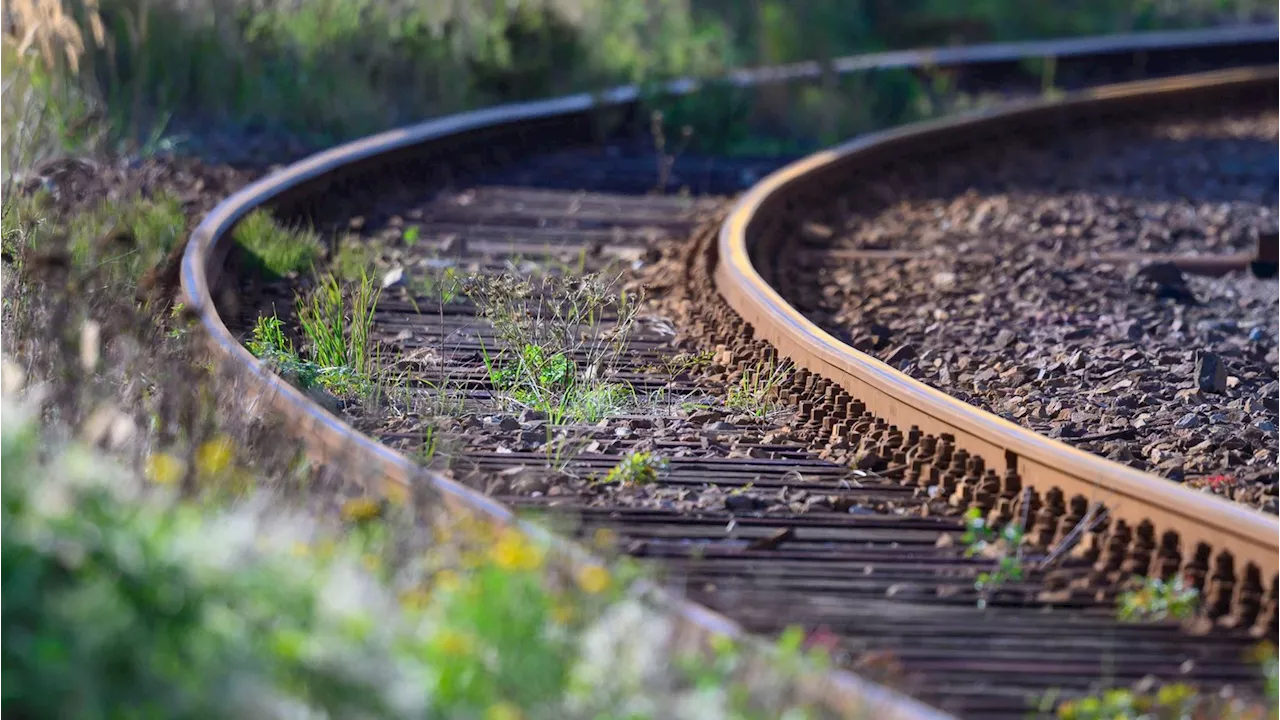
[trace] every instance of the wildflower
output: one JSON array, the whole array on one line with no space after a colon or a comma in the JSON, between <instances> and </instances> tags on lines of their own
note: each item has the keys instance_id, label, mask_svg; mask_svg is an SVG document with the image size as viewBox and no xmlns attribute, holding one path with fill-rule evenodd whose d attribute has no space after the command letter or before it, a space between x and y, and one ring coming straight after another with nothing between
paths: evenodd
<instances>
[{"instance_id":1,"label":"wildflower","mask_svg":"<svg viewBox=\"0 0 1280 720\"><path fill-rule=\"evenodd\" d=\"M379 557L372 553L364 553L361 558L362 562L366 569L372 572L376 572L381 566L381 561Z\"/></svg>"},{"instance_id":2,"label":"wildflower","mask_svg":"<svg viewBox=\"0 0 1280 720\"><path fill-rule=\"evenodd\" d=\"M575 580L579 588L585 592L594 595L605 591L610 586L610 578L607 570L597 565L587 565L577 571L575 575Z\"/></svg>"},{"instance_id":3,"label":"wildflower","mask_svg":"<svg viewBox=\"0 0 1280 720\"><path fill-rule=\"evenodd\" d=\"M291 554L296 557L307 557L312 553L309 545L301 541L293 542L291 549Z\"/></svg>"},{"instance_id":4,"label":"wildflower","mask_svg":"<svg viewBox=\"0 0 1280 720\"><path fill-rule=\"evenodd\" d=\"M183 462L172 454L166 453L151 453L146 462L145 475L151 482L162 485L172 485L180 480L185 470Z\"/></svg>"},{"instance_id":5,"label":"wildflower","mask_svg":"<svg viewBox=\"0 0 1280 720\"><path fill-rule=\"evenodd\" d=\"M503 701L490 706L486 711L484 716L484 720L521 720L522 714L518 708L510 703Z\"/></svg>"},{"instance_id":6,"label":"wildflower","mask_svg":"<svg viewBox=\"0 0 1280 720\"><path fill-rule=\"evenodd\" d=\"M365 497L351 499L345 502L340 510L345 521L356 523L372 520L379 517L382 512L382 506L376 499Z\"/></svg>"},{"instance_id":7,"label":"wildflower","mask_svg":"<svg viewBox=\"0 0 1280 720\"><path fill-rule=\"evenodd\" d=\"M542 566L542 554L539 549L530 544L521 532L509 528L503 530L490 552L490 558L499 567L506 570L535 570Z\"/></svg>"},{"instance_id":8,"label":"wildflower","mask_svg":"<svg viewBox=\"0 0 1280 720\"><path fill-rule=\"evenodd\" d=\"M197 467L201 474L208 476L217 476L224 472L231 464L234 454L232 441L227 435L221 434L199 446L195 458Z\"/></svg>"}]
</instances>

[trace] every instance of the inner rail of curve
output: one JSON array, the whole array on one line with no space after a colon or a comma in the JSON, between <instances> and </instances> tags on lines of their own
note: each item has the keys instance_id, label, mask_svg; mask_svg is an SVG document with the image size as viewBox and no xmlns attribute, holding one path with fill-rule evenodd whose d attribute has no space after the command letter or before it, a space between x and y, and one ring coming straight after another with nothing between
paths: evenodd
<instances>
[{"instance_id":1,"label":"inner rail of curve","mask_svg":"<svg viewBox=\"0 0 1280 720\"><path fill-rule=\"evenodd\" d=\"M979 131L1006 122L1035 122L1080 113L1216 92L1215 88L1275 86L1274 69L1111 88L1025 105L975 118L878 135L800 162L772 176L742 199L720 231L716 287L754 331L817 376L827 378L892 424L954 438L954 444L995 468L1002 463L1050 507L1081 495L1105 502L1111 518L1128 522L1133 547L1153 562L1170 563L1168 533L1173 533L1174 566L1196 567L1202 544L1216 554L1206 566L1216 622L1252 625L1268 622L1275 635L1276 522L1251 515L1216 500L1193 496L1160 480L1108 464L1017 428L975 422L974 410L921 386L823 336L777 297L750 262L763 246L760 229L781 222L777 208L803 201L795 188L813 192L823 181L805 182L845 163L836 161L873 142L880 152L896 152L912 142L935 142L949 132ZM376 194L379 188L409 182L422 187L442 186L482 170L557 148L587 145L600 141L601 113L627 118L637 114L642 93L630 86L603 93L501 107L450 116L352 142L290 166L238 192L214 209L195 230L183 259L182 280L187 304L199 315L215 356L240 376L248 390L290 423L315 458L337 465L390 497L404 497L413 485L429 485L450 510L517 524L546 538L545 530L517 519L510 508L474 490L425 469L394 449L361 433L266 368L243 347L218 313L218 302L236 294L237 261L231 231L250 210L266 206L284 218L322 218L339 199ZM1276 28L1265 27L1071 40L884 54L837 60L826 69L804 65L736 74L728 81L744 86L809 78L815 73L954 66L985 77L1015 71L1022 58L1053 56L1061 63L1133 65L1136 56L1153 75L1175 58L1201 57L1206 68L1275 61ZM947 717L926 704L842 670L809 680L809 695L849 717ZM743 625L692 601L657 593L663 607L694 642L714 634L742 635ZM549 538L572 561L585 561L588 552L570 541ZM677 80L665 89L673 93L697 92L701 83ZM1052 518L1065 525L1067 512Z\"/></svg>"}]
</instances>

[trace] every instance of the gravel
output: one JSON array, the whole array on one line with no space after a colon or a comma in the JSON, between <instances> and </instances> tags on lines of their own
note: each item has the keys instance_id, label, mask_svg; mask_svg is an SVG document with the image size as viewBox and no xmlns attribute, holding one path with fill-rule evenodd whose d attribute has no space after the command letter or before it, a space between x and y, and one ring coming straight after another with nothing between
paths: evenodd
<instances>
[{"instance_id":1,"label":"gravel","mask_svg":"<svg viewBox=\"0 0 1280 720\"><path fill-rule=\"evenodd\" d=\"M922 164L902 164L841 196L826 218L815 211L811 225L833 227L831 240L807 232L784 290L801 309L838 336L932 386L1034 430L1120 462L1275 511L1277 450L1277 282L1240 274L1215 279L1184 274L1170 264L1107 261L1102 254L1215 254L1250 250L1260 233L1276 233L1277 115L1269 111L1084 128L1048 140L1013 138ZM807 290L799 280L818 275L818 290Z\"/></svg>"}]
</instances>

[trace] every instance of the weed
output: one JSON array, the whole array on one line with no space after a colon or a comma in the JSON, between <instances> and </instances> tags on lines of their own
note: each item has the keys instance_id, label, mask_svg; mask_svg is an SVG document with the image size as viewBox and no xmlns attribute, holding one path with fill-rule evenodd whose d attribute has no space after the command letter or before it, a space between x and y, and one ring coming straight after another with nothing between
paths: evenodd
<instances>
[{"instance_id":1,"label":"weed","mask_svg":"<svg viewBox=\"0 0 1280 720\"><path fill-rule=\"evenodd\" d=\"M310 269L319 255L322 245L318 237L313 231L301 228L290 228L280 225L267 210L259 209L248 214L238 223L233 232L233 239L253 258L253 264L275 278L285 277L291 273L299 273Z\"/></svg>"},{"instance_id":2,"label":"weed","mask_svg":"<svg viewBox=\"0 0 1280 720\"><path fill-rule=\"evenodd\" d=\"M1057 705L1055 716L1060 720L1264 720L1275 715L1265 708L1242 699L1206 693L1187 683L1175 683L1161 686L1153 692L1136 689L1115 688L1081 698L1066 701ZM1042 713L1050 710L1058 700L1054 692L1041 699L1039 709Z\"/></svg>"},{"instance_id":3,"label":"weed","mask_svg":"<svg viewBox=\"0 0 1280 720\"><path fill-rule=\"evenodd\" d=\"M678 353L674 356L664 357L663 362L667 373L673 377L688 373L693 373L706 369L712 364L715 354L714 350L707 350L694 353Z\"/></svg>"},{"instance_id":4,"label":"weed","mask_svg":"<svg viewBox=\"0 0 1280 720\"><path fill-rule=\"evenodd\" d=\"M602 482L610 484L618 484L630 486L647 485L656 482L662 474L666 472L668 465L667 460L649 452L632 452L610 470Z\"/></svg>"},{"instance_id":5,"label":"weed","mask_svg":"<svg viewBox=\"0 0 1280 720\"><path fill-rule=\"evenodd\" d=\"M308 342L308 350L312 360L319 368L316 374L316 381L332 393L342 396L367 392L371 387L375 370L375 355L371 337L375 307L381 292L372 278L364 274L358 283L346 293L335 276L329 274L320 279L316 287L308 294L297 299L297 312L302 331Z\"/></svg>"},{"instance_id":6,"label":"weed","mask_svg":"<svg viewBox=\"0 0 1280 720\"><path fill-rule=\"evenodd\" d=\"M668 153L666 133L664 128L662 111L655 110L651 114L651 134L657 159L657 181L655 189L658 193L665 193L675 163L688 145L693 133L692 127L688 125L682 126L680 130L681 143L673 152Z\"/></svg>"},{"instance_id":7,"label":"weed","mask_svg":"<svg viewBox=\"0 0 1280 720\"><path fill-rule=\"evenodd\" d=\"M988 526L979 508L972 508L965 513L965 531L960 541L966 545L965 557L979 556L994 559L996 563L994 570L979 573L973 585L980 594L978 608L985 608L990 594L1004 583L1022 581L1024 571L1021 560L1021 547L1024 536L1023 525L1011 523L998 531Z\"/></svg>"},{"instance_id":8,"label":"weed","mask_svg":"<svg viewBox=\"0 0 1280 720\"><path fill-rule=\"evenodd\" d=\"M593 421L617 410L634 393L610 379L627 344L639 305L638 298L612 292L613 282L595 274L579 278L543 277L535 281L505 275L498 277L483 276L470 279L464 289L496 331L503 345L495 354L482 347L483 359L493 386L500 391L508 404L532 408L546 413L554 424L566 419ZM612 315L612 328L606 331L602 324Z\"/></svg>"},{"instance_id":9,"label":"weed","mask_svg":"<svg viewBox=\"0 0 1280 720\"><path fill-rule=\"evenodd\" d=\"M756 364L745 369L737 384L730 387L725 402L726 408L757 417L766 417L778 408L777 394L778 388L790 377L791 369L790 363L769 361Z\"/></svg>"},{"instance_id":10,"label":"weed","mask_svg":"<svg viewBox=\"0 0 1280 720\"><path fill-rule=\"evenodd\" d=\"M1128 622L1158 622L1168 619L1185 620L1194 615L1199 606L1199 592L1193 587L1187 586L1180 575L1168 582L1159 578L1142 578L1139 588L1121 593L1117 601L1117 616L1122 620Z\"/></svg>"},{"instance_id":11,"label":"weed","mask_svg":"<svg viewBox=\"0 0 1280 720\"><path fill-rule=\"evenodd\" d=\"M274 313L271 317L261 316L257 319L250 340L246 342L247 349L278 373L305 389L316 386L321 370L315 363L303 360L296 351L292 342L284 335L283 324Z\"/></svg>"}]
</instances>

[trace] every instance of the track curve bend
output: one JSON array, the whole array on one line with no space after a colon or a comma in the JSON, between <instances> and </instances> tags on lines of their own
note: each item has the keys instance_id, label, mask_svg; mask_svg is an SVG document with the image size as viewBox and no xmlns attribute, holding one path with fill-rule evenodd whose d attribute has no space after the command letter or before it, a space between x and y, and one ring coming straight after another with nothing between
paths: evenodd
<instances>
[{"instance_id":1,"label":"track curve bend","mask_svg":"<svg viewBox=\"0 0 1280 720\"><path fill-rule=\"evenodd\" d=\"M950 433L949 442L987 460L987 467L1009 466L1011 477L1049 492L1035 503L1055 528L1073 524L1075 496L1108 500L1111 536L1092 538L1114 544L1124 539L1119 553L1104 553L1141 575L1149 566L1199 569L1220 624L1262 628L1274 635L1276 614L1276 524L1217 503L1190 505L1175 497L1152 505L1142 494L1166 483L1130 472L1119 481L1111 466L1010 426L974 428L968 407L894 376L893 370L844 349L781 302L752 263L776 236L789 210L821 190L827 172L839 173L873 153L896 153L920 138L945 142L952 131L988 132L1002 124L1042 120L1234 89L1275 86L1275 71L1241 71L1220 76L1107 89L985 116L885 133L787 167L745 196L718 236L720 261L714 270L720 293L758 335L771 341L799 364L842 385L880 417L902 427L917 425L926 433ZM182 261L181 279L188 308L198 314L213 353L259 399L291 423L316 459L330 463L388 496L406 496L410 487L431 486L448 508L498 522L517 522L512 510L488 496L420 467L413 459L356 430L254 359L227 326L218 307L235 306L240 265L231 230L255 207L269 207L281 218L322 219L338 203L376 196L384 187L410 183L437 187L476 171L547 151L599 142L602 112L616 125L637 111L639 92L635 87L448 117L364 139L317 155L246 187L217 207L195 228ZM973 640L946 638L946 644L921 649L918 660L949 680L935 686L928 701L942 707L937 700L973 684L972 672L988 677L1029 651L1027 641L1055 632L1060 637L1110 623L1106 617L1086 616L1080 631L1069 626L1049 628L1036 605L1014 603L1017 621L1009 638L996 638L973 668L952 647L972 648ZM878 584L935 572L926 551L895 564L876 559L881 575L866 581L878 600L857 609L857 618L834 618L858 628L860 622L899 623L881 633L894 641L972 618L972 608L940 592L917 615L866 620L896 600ZM849 717L944 718L947 715L905 695L841 670L813 680L808 696ZM850 573L853 566L868 561L831 551L830 557L734 550L721 556L724 583L748 582L756 567L774 562L786 591L810 584L809 573ZM1060 681L1077 666L1057 663L1094 663L1095 646L1048 663L1014 688L982 688L965 697L956 710L972 717L1007 716L1024 708L1026 688ZM1053 43L1046 53L1087 64L1091 59L1179 53L1175 39L1160 39L1160 50L1133 37ZM664 605L678 625L695 642L709 634L741 635L742 627L707 606L668 598ZM1101 644L1103 654L1129 642L1146 644L1136 664L1165 661L1159 659L1178 643L1186 644L1176 627L1111 635ZM1232 48L1245 43L1274 57L1273 29L1183 38L1188 48L1224 43L1217 66L1231 65ZM944 52L946 64L1016 67L1019 60L1009 47L963 49ZM935 66L941 56L896 53L879 60L886 67ZM770 628L769 607L744 607L745 627ZM949 554L938 566L944 568L921 582L955 583L957 570ZM933 538L956 533L954 517L916 531ZM580 546L552 538L567 557L585 559ZM828 613L831 593L798 610ZM1206 650L1205 657L1234 650L1237 638ZM848 580L843 602L861 592L861 579ZM850 71L878 67L872 58L846 63ZM696 90L697 83L674 83L673 93ZM786 530L793 536L810 532L802 521ZM1245 677L1238 668L1219 676L1229 682ZM1113 598L1079 605L1095 612ZM958 620L948 609L964 605L969 614ZM853 535L868 531L846 514ZM777 80L766 73L740 83ZM714 260L715 237L704 238ZM996 490L1007 502L1010 484ZM794 558L818 560L811 569Z\"/></svg>"},{"instance_id":2,"label":"track curve bend","mask_svg":"<svg viewBox=\"0 0 1280 720\"><path fill-rule=\"evenodd\" d=\"M1277 70L1273 67L1226 71L1110 86L1077 92L1059 100L1041 100L872 134L798 161L765 178L742 197L721 228L716 287L756 332L801 366L835 382L875 414L905 431L909 426L934 437L951 436L954 446L986 460L986 466L1004 476L1004 484L1033 488L1041 497L1058 490L1057 506L1103 502L1111 519L1136 529L1145 525L1162 549L1178 559L1168 570L1181 570L1214 554L1210 577L1221 583L1211 594L1221 616L1231 609L1255 618L1260 610L1274 615L1280 547L1280 527L1276 520L1215 497L1208 497L1121 464L1067 446L946 395L837 340L788 304L768 282L778 253L784 251L787 239L800 234L801 209L814 206L823 193L860 174L874 173L888 161L939 154L971 142L1032 127L1058 126L1114 114L1157 113L1181 104L1224 102L1245 95L1276 96Z\"/></svg>"}]
</instances>

